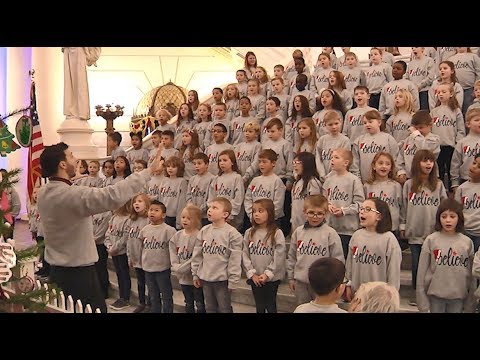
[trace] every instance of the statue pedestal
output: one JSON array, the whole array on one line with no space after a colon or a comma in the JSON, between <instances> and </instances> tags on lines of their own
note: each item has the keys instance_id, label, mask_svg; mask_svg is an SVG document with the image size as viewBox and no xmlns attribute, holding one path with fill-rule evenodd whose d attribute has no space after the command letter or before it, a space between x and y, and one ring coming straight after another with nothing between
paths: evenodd
<instances>
[{"instance_id":1,"label":"statue pedestal","mask_svg":"<svg viewBox=\"0 0 480 360\"><path fill-rule=\"evenodd\" d=\"M83 120L72 118L66 118L62 123L57 131L60 136L61 141L66 143L72 151L74 156L79 159L91 160L99 158L97 148L92 141L92 133L94 132L87 120Z\"/></svg>"}]
</instances>

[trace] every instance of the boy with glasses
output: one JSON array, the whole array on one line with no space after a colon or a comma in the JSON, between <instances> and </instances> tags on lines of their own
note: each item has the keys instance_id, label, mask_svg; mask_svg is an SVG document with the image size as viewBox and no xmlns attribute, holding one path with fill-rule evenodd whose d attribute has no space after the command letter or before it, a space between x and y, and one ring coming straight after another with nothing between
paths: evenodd
<instances>
[{"instance_id":1,"label":"boy with glasses","mask_svg":"<svg viewBox=\"0 0 480 360\"><path fill-rule=\"evenodd\" d=\"M341 240L337 232L326 223L326 217L328 213L328 200L322 195L311 195L305 199L304 206L304 214L307 220L304 226L300 226L293 232L287 260L287 272L290 288L295 294L298 305L309 302L315 299L316 295L315 291L309 283L308 272L310 267L314 261L320 258L329 257L336 258L344 264L344 259Z\"/></svg>"}]
</instances>

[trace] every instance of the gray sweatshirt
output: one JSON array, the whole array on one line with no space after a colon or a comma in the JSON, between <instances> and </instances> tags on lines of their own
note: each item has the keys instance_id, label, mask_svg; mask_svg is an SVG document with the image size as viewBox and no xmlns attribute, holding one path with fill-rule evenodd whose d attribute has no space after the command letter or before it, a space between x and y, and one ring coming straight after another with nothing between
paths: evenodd
<instances>
[{"instance_id":1,"label":"gray sweatshirt","mask_svg":"<svg viewBox=\"0 0 480 360\"><path fill-rule=\"evenodd\" d=\"M162 181L164 177L163 175L153 175L146 185L147 189L147 195L151 198L149 199L154 199L159 200L160 198L160 190Z\"/></svg>"},{"instance_id":2,"label":"gray sweatshirt","mask_svg":"<svg viewBox=\"0 0 480 360\"><path fill-rule=\"evenodd\" d=\"M127 236L129 229L128 225L126 223L128 219L129 219L127 215L121 215L113 214L109 221L107 230L105 234L105 239L104 243L108 250L114 252L114 256L126 254Z\"/></svg>"},{"instance_id":3,"label":"gray sweatshirt","mask_svg":"<svg viewBox=\"0 0 480 360\"><path fill-rule=\"evenodd\" d=\"M450 57L449 60L453 62L455 67L455 73L459 82L463 89L468 89L473 88L476 80L480 79L480 59L477 54L471 53L465 52L467 53L458 53Z\"/></svg>"},{"instance_id":4,"label":"gray sweatshirt","mask_svg":"<svg viewBox=\"0 0 480 360\"><path fill-rule=\"evenodd\" d=\"M208 218L206 213L208 208L207 202L210 189L210 185L215 176L208 172L202 175L197 174L191 177L188 186L186 197L186 202L195 205L201 209L202 213L202 218Z\"/></svg>"},{"instance_id":5,"label":"gray sweatshirt","mask_svg":"<svg viewBox=\"0 0 480 360\"><path fill-rule=\"evenodd\" d=\"M469 168L473 162L476 155L480 153L480 134L475 134L471 130L467 136L459 140L455 146L451 162L451 168L450 172L451 176L452 186L459 186L461 179L465 180L469 179Z\"/></svg>"},{"instance_id":6,"label":"gray sweatshirt","mask_svg":"<svg viewBox=\"0 0 480 360\"><path fill-rule=\"evenodd\" d=\"M259 275L266 274L268 277L268 281L275 281L284 279L286 271L285 267L286 251L285 239L282 231L278 228L275 233L275 244L272 244L270 237L266 238L267 233L267 229L257 229L251 240L250 235L252 227L245 232L243 248L242 261L243 268L249 280L254 274Z\"/></svg>"},{"instance_id":7,"label":"gray sweatshirt","mask_svg":"<svg viewBox=\"0 0 480 360\"><path fill-rule=\"evenodd\" d=\"M184 152L182 156L182 160L185 166L184 170L184 174L183 178L188 182L191 177L196 174L194 167L193 161L190 157L190 146L188 146ZM194 148L194 155L201 152L200 148L196 148L195 150Z\"/></svg>"},{"instance_id":8,"label":"gray sweatshirt","mask_svg":"<svg viewBox=\"0 0 480 360\"><path fill-rule=\"evenodd\" d=\"M425 138L417 129L403 141L399 143L399 149L398 156L396 159L396 165L398 169L398 175L402 175L405 174L409 179L411 176L411 165L417 150L431 150L436 157L438 157L440 150L440 139L438 135L429 132Z\"/></svg>"},{"instance_id":9,"label":"gray sweatshirt","mask_svg":"<svg viewBox=\"0 0 480 360\"><path fill-rule=\"evenodd\" d=\"M354 97L354 88L359 85L366 85L366 81L365 74L361 67L357 66L350 69L348 66L344 66L339 69L343 73L346 86L352 98Z\"/></svg>"},{"instance_id":10,"label":"gray sweatshirt","mask_svg":"<svg viewBox=\"0 0 480 360\"><path fill-rule=\"evenodd\" d=\"M143 217L139 216L136 220L128 219L126 225L129 230L127 234L127 256L129 261L134 268L142 268L141 257L142 259L142 246L143 238L140 237L140 233L143 228L149 223L148 217Z\"/></svg>"},{"instance_id":11,"label":"gray sweatshirt","mask_svg":"<svg viewBox=\"0 0 480 360\"><path fill-rule=\"evenodd\" d=\"M297 227L292 234L291 241L286 264L287 266L287 275L289 280L297 280L305 283L309 283L308 276L308 269L315 260L325 257L331 257L339 259L344 264L344 256L340 238L336 231L324 222L320 227L301 226Z\"/></svg>"},{"instance_id":12,"label":"gray sweatshirt","mask_svg":"<svg viewBox=\"0 0 480 360\"><path fill-rule=\"evenodd\" d=\"M225 173L221 175L215 177L210 184L210 188L208 196L208 202L212 201L215 197L223 197L229 200L232 206L231 217L234 217L241 214L242 207L244 199L244 186L243 181L240 175L236 172L232 171L231 173Z\"/></svg>"},{"instance_id":13,"label":"gray sweatshirt","mask_svg":"<svg viewBox=\"0 0 480 360\"><path fill-rule=\"evenodd\" d=\"M197 235L191 263L193 279L199 279L210 282L224 281L228 280L228 287L231 289L239 282L241 274L241 267L243 239L241 234L232 226L227 223L217 228L212 224L204 226Z\"/></svg>"},{"instance_id":14,"label":"gray sweatshirt","mask_svg":"<svg viewBox=\"0 0 480 360\"><path fill-rule=\"evenodd\" d=\"M275 174L273 173L268 176L261 175L254 178L247 187L245 192L244 203L245 212L250 219L252 218L252 210L253 202L260 199L268 199L273 200L275 212L275 220L276 220L284 216L284 201L286 188L281 179Z\"/></svg>"},{"instance_id":15,"label":"gray sweatshirt","mask_svg":"<svg viewBox=\"0 0 480 360\"><path fill-rule=\"evenodd\" d=\"M400 230L405 230L405 235L410 244L423 244L425 237L434 232L436 213L441 201L447 197L446 191L442 181L438 181L435 191L423 187L416 193L412 192L411 188L412 184L412 179L408 179L403 186L400 226Z\"/></svg>"},{"instance_id":16,"label":"gray sweatshirt","mask_svg":"<svg viewBox=\"0 0 480 360\"><path fill-rule=\"evenodd\" d=\"M225 101L226 109L226 117L229 122L231 122L234 118L239 116L240 115L239 108L239 99L231 99Z\"/></svg>"},{"instance_id":17,"label":"gray sweatshirt","mask_svg":"<svg viewBox=\"0 0 480 360\"><path fill-rule=\"evenodd\" d=\"M317 170L320 176L320 180L324 182L327 174L331 171L331 161L333 150L340 148L344 148L351 151L351 143L349 138L340 132L339 134L334 137L330 134L328 134L321 136L317 143L316 150L316 164Z\"/></svg>"},{"instance_id":18,"label":"gray sweatshirt","mask_svg":"<svg viewBox=\"0 0 480 360\"><path fill-rule=\"evenodd\" d=\"M446 105L439 105L439 106L431 110L430 114L433 120L432 133L439 135L440 139L440 145L442 146L446 145L454 147L458 141L465 137L465 128L463 115L460 108L453 110Z\"/></svg>"},{"instance_id":19,"label":"gray sweatshirt","mask_svg":"<svg viewBox=\"0 0 480 360\"><path fill-rule=\"evenodd\" d=\"M93 215L92 219L93 221L93 233L94 239L96 244L104 244L106 232L107 232L109 226L109 222L112 216L112 212L110 211L106 211L108 212L105 212Z\"/></svg>"},{"instance_id":20,"label":"gray sweatshirt","mask_svg":"<svg viewBox=\"0 0 480 360\"><path fill-rule=\"evenodd\" d=\"M244 129L245 124L251 122L255 122L259 123L257 118L250 116L238 116L233 119L231 123L230 132L229 143L236 147L239 143L245 142Z\"/></svg>"},{"instance_id":21,"label":"gray sweatshirt","mask_svg":"<svg viewBox=\"0 0 480 360\"><path fill-rule=\"evenodd\" d=\"M118 146L117 148L113 149L112 148L111 154L111 158L115 161L118 156L125 156L127 155L123 147Z\"/></svg>"},{"instance_id":22,"label":"gray sweatshirt","mask_svg":"<svg viewBox=\"0 0 480 360\"><path fill-rule=\"evenodd\" d=\"M14 188L9 188L11 189L6 190L7 195L7 199L10 207L10 212L13 218L15 218L19 215L21 207L21 204L20 199L18 193Z\"/></svg>"},{"instance_id":23,"label":"gray sweatshirt","mask_svg":"<svg viewBox=\"0 0 480 360\"><path fill-rule=\"evenodd\" d=\"M408 63L406 72L404 78L412 81L417 87L419 92L428 91L432 85L435 75L435 65L432 57L425 56L421 59L414 58Z\"/></svg>"},{"instance_id":24,"label":"gray sweatshirt","mask_svg":"<svg viewBox=\"0 0 480 360\"><path fill-rule=\"evenodd\" d=\"M308 303L302 304L297 307L294 311L294 313L347 313L347 311L343 309L342 309L336 304L327 305L323 305L317 304L312 301Z\"/></svg>"},{"instance_id":25,"label":"gray sweatshirt","mask_svg":"<svg viewBox=\"0 0 480 360\"><path fill-rule=\"evenodd\" d=\"M341 207L344 216L338 217L332 215L328 216L328 224L340 234L345 235L352 235L359 227L359 218L358 216L360 204L365 200L363 186L359 178L351 173L348 172L343 175L339 175L333 171L326 177L322 192L324 196L328 199L329 203L337 207Z\"/></svg>"},{"instance_id":26,"label":"gray sweatshirt","mask_svg":"<svg viewBox=\"0 0 480 360\"><path fill-rule=\"evenodd\" d=\"M179 281L180 285L193 285L193 280L191 268L191 263L193 251L198 231L188 234L182 229L172 236L169 243L169 248L171 265L171 269Z\"/></svg>"},{"instance_id":27,"label":"gray sweatshirt","mask_svg":"<svg viewBox=\"0 0 480 360\"><path fill-rule=\"evenodd\" d=\"M363 116L366 112L372 110L376 110L368 105L364 107L357 107L348 111L345 116L344 121L342 132L344 134L348 137L352 144L357 138L359 136L366 133L366 131L363 122Z\"/></svg>"},{"instance_id":28,"label":"gray sweatshirt","mask_svg":"<svg viewBox=\"0 0 480 360\"><path fill-rule=\"evenodd\" d=\"M252 106L249 113L251 117L253 117L257 119L259 124L261 124L265 118L265 114L266 110L265 107L266 99L264 95L256 94L258 95L248 95L249 98Z\"/></svg>"},{"instance_id":29,"label":"gray sweatshirt","mask_svg":"<svg viewBox=\"0 0 480 360\"><path fill-rule=\"evenodd\" d=\"M360 177L363 182L367 181L370 176L370 172L372 167L372 161L377 153L383 151L390 153L395 160L397 158L399 150L398 144L394 138L391 135L384 132L380 132L375 134L366 133L360 136L354 141L352 150L353 156L353 162L350 168L350 172Z\"/></svg>"},{"instance_id":30,"label":"gray sweatshirt","mask_svg":"<svg viewBox=\"0 0 480 360\"><path fill-rule=\"evenodd\" d=\"M310 79L309 88L311 91L318 95L320 95L321 90L324 89L328 88L329 82L329 76L330 72L335 69L333 67L325 68L324 68L320 66L316 67Z\"/></svg>"},{"instance_id":31,"label":"gray sweatshirt","mask_svg":"<svg viewBox=\"0 0 480 360\"><path fill-rule=\"evenodd\" d=\"M98 256L93 235L92 215L110 210L117 209L139 192L150 178L149 170L145 169L138 173L131 174L128 178L113 185L102 188L71 186L62 181L50 181L40 188L38 195L38 207L43 223L46 241L45 258L52 265L73 267L91 265L98 261Z\"/></svg>"},{"instance_id":32,"label":"gray sweatshirt","mask_svg":"<svg viewBox=\"0 0 480 360\"><path fill-rule=\"evenodd\" d=\"M82 177L74 181L73 185L79 186L98 187L102 187L104 180L98 176L95 176L95 177L87 175L87 176Z\"/></svg>"},{"instance_id":33,"label":"gray sweatshirt","mask_svg":"<svg viewBox=\"0 0 480 360\"><path fill-rule=\"evenodd\" d=\"M148 224L140 231L139 238L143 240L141 263L143 270L147 272L160 272L171 268L169 245L170 240L176 232L174 228L164 223L158 225Z\"/></svg>"},{"instance_id":34,"label":"gray sweatshirt","mask_svg":"<svg viewBox=\"0 0 480 360\"><path fill-rule=\"evenodd\" d=\"M472 303L476 282L473 281L472 272L472 265L474 254L472 241L466 236L460 233L456 233L452 235L446 234L442 232L435 232L427 236L423 244L419 260L416 289L418 309L422 312L427 312L430 307L430 296L435 296L442 299L464 299L464 312L473 312Z\"/></svg>"},{"instance_id":35,"label":"gray sweatshirt","mask_svg":"<svg viewBox=\"0 0 480 360\"><path fill-rule=\"evenodd\" d=\"M480 98L476 98L472 101L474 102L467 108L467 112L465 113L468 113L471 109L480 108Z\"/></svg>"},{"instance_id":36,"label":"gray sweatshirt","mask_svg":"<svg viewBox=\"0 0 480 360\"><path fill-rule=\"evenodd\" d=\"M227 150L229 149L233 150L233 146L231 144L227 143L220 143L222 144L212 143L214 144L210 145L206 148L204 153L208 156L209 160L208 171L212 174L217 176L219 171L218 164L219 153L223 151L223 150Z\"/></svg>"},{"instance_id":37,"label":"gray sweatshirt","mask_svg":"<svg viewBox=\"0 0 480 360\"><path fill-rule=\"evenodd\" d=\"M311 195L322 194L322 185L319 179L313 177L308 183L304 191L302 191L304 183L304 179L300 179L294 183L291 193L292 204L291 209L291 228L294 230L299 226L304 224L305 220L304 211L304 202L305 198Z\"/></svg>"},{"instance_id":38,"label":"gray sweatshirt","mask_svg":"<svg viewBox=\"0 0 480 360\"><path fill-rule=\"evenodd\" d=\"M263 145L268 138L268 131L266 127L270 120L274 119L275 118L279 119L282 123L285 130L287 116L283 116L283 114L279 111L277 111L276 115L267 117L263 122L261 126L260 135L260 143ZM284 137L285 137L285 132L283 133ZM268 114L266 115L270 115L272 114Z\"/></svg>"},{"instance_id":39,"label":"gray sweatshirt","mask_svg":"<svg viewBox=\"0 0 480 360\"><path fill-rule=\"evenodd\" d=\"M392 66L389 64L383 62L377 65L372 65L365 69L364 69L366 81L366 85L368 88L370 94L379 94L386 83L393 80L392 70Z\"/></svg>"},{"instance_id":40,"label":"gray sweatshirt","mask_svg":"<svg viewBox=\"0 0 480 360\"><path fill-rule=\"evenodd\" d=\"M211 129L210 128L211 121L203 122L203 121L194 125L194 130L198 133L200 147L203 151L205 148L207 132ZM209 144L208 142L207 147Z\"/></svg>"},{"instance_id":41,"label":"gray sweatshirt","mask_svg":"<svg viewBox=\"0 0 480 360\"><path fill-rule=\"evenodd\" d=\"M255 155L259 153L261 148L261 144L256 140L251 142L242 142L238 144L234 147L234 151L236 156L236 162L242 176L244 176L249 166L251 165Z\"/></svg>"},{"instance_id":42,"label":"gray sweatshirt","mask_svg":"<svg viewBox=\"0 0 480 360\"><path fill-rule=\"evenodd\" d=\"M392 135L398 143L399 143L405 139L410 135L409 128L411 125L411 121L413 113L409 113L402 111L395 115L391 115L388 119L386 123L386 132Z\"/></svg>"},{"instance_id":43,"label":"gray sweatshirt","mask_svg":"<svg viewBox=\"0 0 480 360\"><path fill-rule=\"evenodd\" d=\"M188 182L182 177L173 178L165 176L162 181L160 185L160 189L159 200L165 205L166 209L166 216L172 217L176 217L176 229L182 229L181 220L181 213L186 204L186 197Z\"/></svg>"},{"instance_id":44,"label":"gray sweatshirt","mask_svg":"<svg viewBox=\"0 0 480 360\"><path fill-rule=\"evenodd\" d=\"M349 250L346 262L346 277L351 281L352 291L357 291L361 284L373 281L383 281L394 287L398 290L400 287L400 273L402 257L401 250L397 239L390 231L382 234L368 231L364 229L359 229L353 234L349 244Z\"/></svg>"},{"instance_id":45,"label":"gray sweatshirt","mask_svg":"<svg viewBox=\"0 0 480 360\"><path fill-rule=\"evenodd\" d=\"M399 229L400 219L400 210L402 203L402 186L396 181L390 179L386 181L376 181L372 184L364 183L365 199L369 198L376 197L384 201L388 204L391 215L392 221L392 231L395 231Z\"/></svg>"},{"instance_id":46,"label":"gray sweatshirt","mask_svg":"<svg viewBox=\"0 0 480 360\"><path fill-rule=\"evenodd\" d=\"M455 193L454 198L463 205L464 223L465 231L475 236L480 236L480 183L474 183L470 181L466 181L458 187Z\"/></svg>"}]
</instances>

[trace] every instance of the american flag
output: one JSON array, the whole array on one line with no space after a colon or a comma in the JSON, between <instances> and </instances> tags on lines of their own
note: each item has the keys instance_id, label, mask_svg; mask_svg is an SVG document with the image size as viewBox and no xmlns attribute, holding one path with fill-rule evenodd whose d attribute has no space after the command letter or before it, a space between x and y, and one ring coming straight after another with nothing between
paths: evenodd
<instances>
[{"instance_id":1,"label":"american flag","mask_svg":"<svg viewBox=\"0 0 480 360\"><path fill-rule=\"evenodd\" d=\"M41 130L40 125L38 120L38 116L36 100L35 83L32 81L30 93L31 103L30 112L30 116L32 120L33 130L31 143L29 149L28 177L28 181L27 183L29 199L31 200L33 190L36 184L41 181L40 156L44 148Z\"/></svg>"}]
</instances>

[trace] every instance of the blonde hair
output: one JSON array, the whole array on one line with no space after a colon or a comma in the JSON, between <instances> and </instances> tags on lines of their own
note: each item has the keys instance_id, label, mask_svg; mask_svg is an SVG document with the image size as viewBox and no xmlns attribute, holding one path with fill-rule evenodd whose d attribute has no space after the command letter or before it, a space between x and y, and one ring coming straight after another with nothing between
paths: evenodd
<instances>
[{"instance_id":1,"label":"blonde hair","mask_svg":"<svg viewBox=\"0 0 480 360\"><path fill-rule=\"evenodd\" d=\"M166 109L164 108L159 109L155 114L155 117L158 118L159 118L160 114L163 112L167 117L168 118L167 121L171 119L173 115Z\"/></svg>"},{"instance_id":2,"label":"blonde hair","mask_svg":"<svg viewBox=\"0 0 480 360\"><path fill-rule=\"evenodd\" d=\"M252 130L256 132L258 134L260 131L260 126L256 121L252 121L247 123L244 125L244 131L247 130Z\"/></svg>"},{"instance_id":3,"label":"blonde hair","mask_svg":"<svg viewBox=\"0 0 480 360\"><path fill-rule=\"evenodd\" d=\"M415 107L413 99L413 97L410 91L406 89L397 89L396 94L400 93L404 96L405 100L405 106L404 104L405 112L411 114L415 113ZM394 115L398 115L401 109L395 103L394 108Z\"/></svg>"},{"instance_id":4,"label":"blonde hair","mask_svg":"<svg viewBox=\"0 0 480 360\"><path fill-rule=\"evenodd\" d=\"M182 213L185 211L192 221L193 225L193 226L196 230L200 230L202 226L201 225L202 212L199 207L196 206L192 204L188 204L182 211Z\"/></svg>"},{"instance_id":5,"label":"blonde hair","mask_svg":"<svg viewBox=\"0 0 480 360\"><path fill-rule=\"evenodd\" d=\"M480 116L480 108L473 108L469 110L466 115L466 124L469 124L471 120L475 117Z\"/></svg>"},{"instance_id":6,"label":"blonde hair","mask_svg":"<svg viewBox=\"0 0 480 360\"><path fill-rule=\"evenodd\" d=\"M352 312L371 313L395 313L400 311L400 298L398 290L393 286L381 281L371 281L373 282L362 283L355 294L352 304L356 304L356 307L352 308Z\"/></svg>"}]
</instances>

